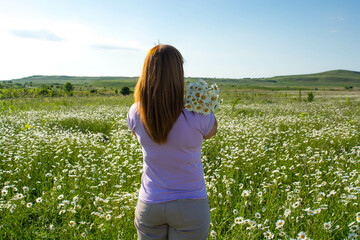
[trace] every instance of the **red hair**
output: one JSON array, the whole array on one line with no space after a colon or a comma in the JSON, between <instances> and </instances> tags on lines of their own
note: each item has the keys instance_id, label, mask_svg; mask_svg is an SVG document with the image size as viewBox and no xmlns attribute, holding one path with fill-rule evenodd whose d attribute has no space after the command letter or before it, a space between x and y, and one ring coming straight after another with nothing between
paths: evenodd
<instances>
[{"instance_id":1,"label":"red hair","mask_svg":"<svg viewBox=\"0 0 360 240\"><path fill-rule=\"evenodd\" d=\"M138 110L140 114L140 117L151 139L155 142L160 144L167 142L167 137L176 120L177 120L183 109L184 101L184 81L183 58L179 51L172 46L159 44L150 50L147 55L144 63L142 73L135 88L134 95L135 100L138 104Z\"/></svg>"}]
</instances>

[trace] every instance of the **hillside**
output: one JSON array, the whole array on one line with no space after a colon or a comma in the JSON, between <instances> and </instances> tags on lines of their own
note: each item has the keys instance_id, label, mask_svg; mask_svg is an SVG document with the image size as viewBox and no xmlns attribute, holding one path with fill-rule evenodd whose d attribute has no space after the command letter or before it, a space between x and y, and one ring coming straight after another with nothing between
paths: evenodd
<instances>
[{"instance_id":1,"label":"hillside","mask_svg":"<svg viewBox=\"0 0 360 240\"><path fill-rule=\"evenodd\" d=\"M335 70L319 73L302 75L276 76L265 80L272 80L278 82L282 84L287 84L293 86L295 85L300 86L347 86L360 87L360 72L351 71L345 70Z\"/></svg>"},{"instance_id":2,"label":"hillside","mask_svg":"<svg viewBox=\"0 0 360 240\"><path fill-rule=\"evenodd\" d=\"M278 76L267 78L245 78L239 79L217 78L203 78L210 84L214 82L221 86L226 87L253 88L253 87L276 88L311 88L315 87L324 88L360 88L360 72L344 70L334 70L320 73L299 75ZM73 85L88 87L95 87L99 88L104 87L114 87L118 88L123 86L134 87L138 78L139 77L94 77L54 76L50 76L36 75L24 78L11 80L14 84L27 84L38 85L45 84L62 85L67 82L71 82ZM199 78L185 78L186 82L196 81Z\"/></svg>"}]
</instances>

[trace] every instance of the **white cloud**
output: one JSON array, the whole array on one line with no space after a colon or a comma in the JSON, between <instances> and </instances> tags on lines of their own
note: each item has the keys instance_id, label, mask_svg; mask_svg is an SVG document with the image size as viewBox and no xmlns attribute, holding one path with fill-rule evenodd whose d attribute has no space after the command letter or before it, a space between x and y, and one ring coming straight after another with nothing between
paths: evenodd
<instances>
[{"instance_id":1,"label":"white cloud","mask_svg":"<svg viewBox=\"0 0 360 240\"><path fill-rule=\"evenodd\" d=\"M14 36L22 38L29 38L42 40L49 41L62 41L63 39L52 32L46 29L37 30L21 29L12 29L8 31L8 32Z\"/></svg>"},{"instance_id":2,"label":"white cloud","mask_svg":"<svg viewBox=\"0 0 360 240\"><path fill-rule=\"evenodd\" d=\"M75 75L80 74L86 75L94 74L103 75L101 67L107 61L117 61L119 50L124 55L129 57L140 52L144 49L138 41L130 40L121 40L115 39L110 36L102 36L88 26L82 24L50 21L49 19L43 20L31 19L26 21L10 17L0 16L0 37L1 41L0 46L0 51L2 56L0 59L0 66L2 70L0 73L0 80L4 80L40 74L48 75L57 74L71 74ZM88 67L89 66L100 66L98 68ZM112 71L107 69L108 72Z\"/></svg>"}]
</instances>

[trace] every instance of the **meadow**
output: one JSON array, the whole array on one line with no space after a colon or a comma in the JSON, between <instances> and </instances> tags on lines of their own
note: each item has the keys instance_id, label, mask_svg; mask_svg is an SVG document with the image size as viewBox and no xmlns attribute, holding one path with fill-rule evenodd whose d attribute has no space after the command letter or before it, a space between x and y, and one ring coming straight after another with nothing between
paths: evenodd
<instances>
[{"instance_id":1,"label":"meadow","mask_svg":"<svg viewBox=\"0 0 360 240\"><path fill-rule=\"evenodd\" d=\"M313 102L306 101L306 92L291 91L229 90L221 94L224 103L216 114L219 124L217 136L203 142L202 158L211 210L211 226L209 239L358 239L360 234L360 95L358 91L317 91ZM137 200L142 170L142 156L141 147L128 128L126 118L127 112L133 101L132 96L90 96L86 97L22 98L0 100L0 239L136 239L136 231L133 225L134 211Z\"/></svg>"}]
</instances>

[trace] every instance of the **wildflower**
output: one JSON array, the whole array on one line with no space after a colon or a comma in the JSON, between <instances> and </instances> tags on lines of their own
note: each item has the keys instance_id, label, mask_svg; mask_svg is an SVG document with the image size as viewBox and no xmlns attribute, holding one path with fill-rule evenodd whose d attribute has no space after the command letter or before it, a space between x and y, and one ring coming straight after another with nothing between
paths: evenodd
<instances>
[{"instance_id":1,"label":"wildflower","mask_svg":"<svg viewBox=\"0 0 360 240\"><path fill-rule=\"evenodd\" d=\"M218 101L218 97L217 93L219 92L217 85L213 85L209 88L206 82L200 79L198 82L189 84L186 90L185 97L185 103L184 107L189 111L197 112L203 114L210 114L211 111L216 111L219 105Z\"/></svg>"},{"instance_id":2,"label":"wildflower","mask_svg":"<svg viewBox=\"0 0 360 240\"><path fill-rule=\"evenodd\" d=\"M14 200L16 200L24 198L24 195L20 193L14 196Z\"/></svg>"},{"instance_id":3,"label":"wildflower","mask_svg":"<svg viewBox=\"0 0 360 240\"><path fill-rule=\"evenodd\" d=\"M354 240L358 238L358 235L355 233L350 233L347 238L348 239L349 239L353 240L354 238Z\"/></svg>"},{"instance_id":4,"label":"wildflower","mask_svg":"<svg viewBox=\"0 0 360 240\"><path fill-rule=\"evenodd\" d=\"M64 198L64 195L62 194L58 196L59 201L60 200Z\"/></svg>"},{"instance_id":5,"label":"wildflower","mask_svg":"<svg viewBox=\"0 0 360 240\"><path fill-rule=\"evenodd\" d=\"M86 237L86 233L84 232L82 233L81 234L82 237Z\"/></svg>"},{"instance_id":6,"label":"wildflower","mask_svg":"<svg viewBox=\"0 0 360 240\"><path fill-rule=\"evenodd\" d=\"M331 222L325 222L323 226L323 227L325 230L329 230L331 227Z\"/></svg>"},{"instance_id":7,"label":"wildflower","mask_svg":"<svg viewBox=\"0 0 360 240\"><path fill-rule=\"evenodd\" d=\"M236 209L234 209L233 212L236 216L238 214L238 210Z\"/></svg>"},{"instance_id":8,"label":"wildflower","mask_svg":"<svg viewBox=\"0 0 360 240\"><path fill-rule=\"evenodd\" d=\"M49 228L52 232L55 228L53 224L50 224L49 227Z\"/></svg>"},{"instance_id":9,"label":"wildflower","mask_svg":"<svg viewBox=\"0 0 360 240\"><path fill-rule=\"evenodd\" d=\"M210 233L210 237L214 239L216 239L217 234L213 229Z\"/></svg>"},{"instance_id":10,"label":"wildflower","mask_svg":"<svg viewBox=\"0 0 360 240\"><path fill-rule=\"evenodd\" d=\"M111 215L109 214L106 215L106 220L110 220L111 219Z\"/></svg>"},{"instance_id":11,"label":"wildflower","mask_svg":"<svg viewBox=\"0 0 360 240\"><path fill-rule=\"evenodd\" d=\"M70 221L69 224L70 227L73 227L77 224L73 221Z\"/></svg>"},{"instance_id":12,"label":"wildflower","mask_svg":"<svg viewBox=\"0 0 360 240\"><path fill-rule=\"evenodd\" d=\"M300 204L298 201L293 204L292 205L293 208L297 208Z\"/></svg>"},{"instance_id":13,"label":"wildflower","mask_svg":"<svg viewBox=\"0 0 360 240\"><path fill-rule=\"evenodd\" d=\"M307 211L308 215L314 215L316 213L312 210L310 209Z\"/></svg>"},{"instance_id":14,"label":"wildflower","mask_svg":"<svg viewBox=\"0 0 360 240\"><path fill-rule=\"evenodd\" d=\"M320 213L321 209L319 208L315 210L314 209L314 214L316 214Z\"/></svg>"},{"instance_id":15,"label":"wildflower","mask_svg":"<svg viewBox=\"0 0 360 240\"><path fill-rule=\"evenodd\" d=\"M258 228L262 230L264 230L265 229L263 224L258 224L257 227Z\"/></svg>"},{"instance_id":16,"label":"wildflower","mask_svg":"<svg viewBox=\"0 0 360 240\"><path fill-rule=\"evenodd\" d=\"M291 210L290 209L286 209L284 213L285 218L289 216L291 214Z\"/></svg>"},{"instance_id":17,"label":"wildflower","mask_svg":"<svg viewBox=\"0 0 360 240\"><path fill-rule=\"evenodd\" d=\"M26 207L27 205L27 209L28 208L32 207L33 204L31 203L27 203Z\"/></svg>"},{"instance_id":18,"label":"wildflower","mask_svg":"<svg viewBox=\"0 0 360 240\"><path fill-rule=\"evenodd\" d=\"M274 238L274 234L269 231L264 232L263 234L266 240L267 239L273 239Z\"/></svg>"},{"instance_id":19,"label":"wildflower","mask_svg":"<svg viewBox=\"0 0 360 240\"><path fill-rule=\"evenodd\" d=\"M250 196L250 191L246 190L245 189L242 193L242 197L246 197Z\"/></svg>"},{"instance_id":20,"label":"wildflower","mask_svg":"<svg viewBox=\"0 0 360 240\"><path fill-rule=\"evenodd\" d=\"M357 213L356 214L356 221L360 223L360 212L359 212Z\"/></svg>"},{"instance_id":21,"label":"wildflower","mask_svg":"<svg viewBox=\"0 0 360 240\"><path fill-rule=\"evenodd\" d=\"M282 228L285 222L283 221L285 220L278 220L276 223L276 229Z\"/></svg>"},{"instance_id":22,"label":"wildflower","mask_svg":"<svg viewBox=\"0 0 360 240\"><path fill-rule=\"evenodd\" d=\"M1 194L2 196L6 196L8 192L6 189L2 189Z\"/></svg>"},{"instance_id":23,"label":"wildflower","mask_svg":"<svg viewBox=\"0 0 360 240\"><path fill-rule=\"evenodd\" d=\"M40 197L36 199L36 201L37 203L41 203L42 202L42 198Z\"/></svg>"},{"instance_id":24,"label":"wildflower","mask_svg":"<svg viewBox=\"0 0 360 240\"><path fill-rule=\"evenodd\" d=\"M242 224L243 222L243 217L239 217L235 218L234 222L236 223L234 224Z\"/></svg>"},{"instance_id":25,"label":"wildflower","mask_svg":"<svg viewBox=\"0 0 360 240\"><path fill-rule=\"evenodd\" d=\"M261 214L257 212L256 214L255 212L255 218L259 218L257 219L261 218Z\"/></svg>"},{"instance_id":26,"label":"wildflower","mask_svg":"<svg viewBox=\"0 0 360 240\"><path fill-rule=\"evenodd\" d=\"M359 230L359 226L357 225L353 225L351 226L350 227L350 232L357 232Z\"/></svg>"},{"instance_id":27,"label":"wildflower","mask_svg":"<svg viewBox=\"0 0 360 240\"><path fill-rule=\"evenodd\" d=\"M348 199L355 200L358 198L354 195L348 195Z\"/></svg>"},{"instance_id":28,"label":"wildflower","mask_svg":"<svg viewBox=\"0 0 360 240\"><path fill-rule=\"evenodd\" d=\"M302 239L300 240L304 239L308 239L306 233L304 232L299 232L298 234L298 238L297 239L299 240Z\"/></svg>"}]
</instances>

